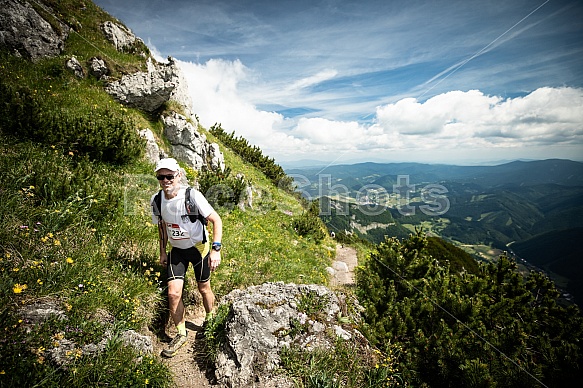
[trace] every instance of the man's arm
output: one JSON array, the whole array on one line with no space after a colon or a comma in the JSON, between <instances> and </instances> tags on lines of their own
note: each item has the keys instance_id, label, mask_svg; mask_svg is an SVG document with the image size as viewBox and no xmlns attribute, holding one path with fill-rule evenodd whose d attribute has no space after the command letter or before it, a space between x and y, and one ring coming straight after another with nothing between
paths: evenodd
<instances>
[{"instance_id":1,"label":"man's arm","mask_svg":"<svg viewBox=\"0 0 583 388\"><path fill-rule=\"evenodd\" d=\"M213 211L207 218L207 220L213 224L213 237L212 242L219 242L219 244L222 240L222 220L221 218L216 211Z\"/></svg>"},{"instance_id":2,"label":"man's arm","mask_svg":"<svg viewBox=\"0 0 583 388\"><path fill-rule=\"evenodd\" d=\"M222 239L222 219L215 210L206 219L213 224L213 236L212 243L216 242L221 243ZM209 263L211 271L214 271L219 265L221 260L220 251L211 250L209 257Z\"/></svg>"}]
</instances>

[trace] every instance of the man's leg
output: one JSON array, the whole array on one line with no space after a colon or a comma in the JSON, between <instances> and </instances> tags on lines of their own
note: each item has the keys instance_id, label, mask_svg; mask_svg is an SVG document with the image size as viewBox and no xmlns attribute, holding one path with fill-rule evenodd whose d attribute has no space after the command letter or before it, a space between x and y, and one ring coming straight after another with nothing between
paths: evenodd
<instances>
[{"instance_id":1,"label":"man's leg","mask_svg":"<svg viewBox=\"0 0 583 388\"><path fill-rule=\"evenodd\" d=\"M209 314L212 310L214 306L215 297L210 284L210 280L204 282L198 282L198 289L202 297L203 305L206 313Z\"/></svg>"},{"instance_id":2,"label":"man's leg","mask_svg":"<svg viewBox=\"0 0 583 388\"><path fill-rule=\"evenodd\" d=\"M184 283L184 279L174 279L168 283L168 290L169 306L170 314L172 318L175 325L177 326L185 322L184 311L185 313L184 305L182 301L182 292Z\"/></svg>"},{"instance_id":3,"label":"man's leg","mask_svg":"<svg viewBox=\"0 0 583 388\"><path fill-rule=\"evenodd\" d=\"M182 279L175 279L168 282L168 288L169 306L170 314L176 327L178 332L166 349L163 350L162 355L166 357L173 357L177 352L187 341L187 333L185 325L184 306L182 300L182 289L184 282Z\"/></svg>"}]
</instances>

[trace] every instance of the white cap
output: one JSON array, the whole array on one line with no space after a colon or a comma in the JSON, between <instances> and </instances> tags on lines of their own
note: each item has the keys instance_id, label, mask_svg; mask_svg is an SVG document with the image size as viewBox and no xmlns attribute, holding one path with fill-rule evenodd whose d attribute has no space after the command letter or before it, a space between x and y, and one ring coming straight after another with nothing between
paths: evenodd
<instances>
[{"instance_id":1,"label":"white cap","mask_svg":"<svg viewBox=\"0 0 583 388\"><path fill-rule=\"evenodd\" d=\"M179 171L180 167L177 162L174 158L163 158L165 159L161 159L156 163L155 172L159 171L161 169L167 169L173 171Z\"/></svg>"}]
</instances>

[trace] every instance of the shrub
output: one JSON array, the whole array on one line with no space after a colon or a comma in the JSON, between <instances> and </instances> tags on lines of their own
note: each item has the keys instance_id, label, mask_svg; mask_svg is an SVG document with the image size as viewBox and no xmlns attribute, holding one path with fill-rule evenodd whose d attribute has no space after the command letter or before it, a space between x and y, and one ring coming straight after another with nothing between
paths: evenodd
<instances>
[{"instance_id":1,"label":"shrub","mask_svg":"<svg viewBox=\"0 0 583 388\"><path fill-rule=\"evenodd\" d=\"M224 131L220 124L216 124L208 130L228 147L238 154L241 158L254 166L261 171L279 188L293 193L293 179L285 174L283 168L275 163L274 159L264 156L260 148L256 146L251 146L247 140L242 137L235 137L234 132L229 134Z\"/></svg>"},{"instance_id":2,"label":"shrub","mask_svg":"<svg viewBox=\"0 0 583 388\"><path fill-rule=\"evenodd\" d=\"M245 189L249 183L243 178L234 177L230 176L231 172L230 168L226 168L224 172L207 170L202 171L197 178L200 190L205 196L211 205L218 207L223 206L231 209L244 199L246 194Z\"/></svg>"},{"instance_id":3,"label":"shrub","mask_svg":"<svg viewBox=\"0 0 583 388\"><path fill-rule=\"evenodd\" d=\"M13 136L22 140L30 140L67 149L80 155L85 155L94 160L120 165L128 163L135 160L142 155L144 147L144 140L139 137L132 119L121 112L112 110L107 106L85 110L74 110L62 108L60 101L52 97L49 92L41 92L26 86L12 86L4 82L0 82L0 129L4 134Z\"/></svg>"}]
</instances>

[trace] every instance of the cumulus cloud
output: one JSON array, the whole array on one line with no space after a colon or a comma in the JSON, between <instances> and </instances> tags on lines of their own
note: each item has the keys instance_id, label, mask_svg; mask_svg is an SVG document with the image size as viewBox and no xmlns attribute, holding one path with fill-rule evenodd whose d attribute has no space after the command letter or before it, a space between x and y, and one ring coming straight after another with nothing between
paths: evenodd
<instances>
[{"instance_id":1,"label":"cumulus cloud","mask_svg":"<svg viewBox=\"0 0 583 388\"><path fill-rule=\"evenodd\" d=\"M220 123L226 131L236 131L237 135L241 135L252 141L258 141L273 134L273 129L283 122L283 116L277 113L258 110L252 104L241 97L237 85L247 77L247 69L239 60L231 61L213 59L203 64L199 64L188 62L179 62L187 80L193 103L193 111L199 118L203 126L208 128L216 123Z\"/></svg>"},{"instance_id":2,"label":"cumulus cloud","mask_svg":"<svg viewBox=\"0 0 583 388\"><path fill-rule=\"evenodd\" d=\"M423 101L412 98L404 98L394 103L377 106L372 124L318 117L284 117L281 113L259 110L249 98L254 93L240 90L240 85L249 79L250 72L239 60L231 61L213 59L203 64L179 62L188 81L193 101L193 110L206 128L219 121L227 132L233 131L261 148L266 154L279 160L314 158L329 160L341 158L382 159L390 155L402 157L407 154L428 155L432 150L442 158L474 150L486 156L494 149L526 148L568 146L583 153L583 89L567 87L559 88L543 87L521 97L509 98L487 95L478 90L445 92ZM297 80L289 90L312 86L336 76L334 71L328 70L307 78ZM290 107L298 96L290 91L289 97ZM253 82L247 82L245 88L253 88ZM285 98L283 91L278 97Z\"/></svg>"}]
</instances>

